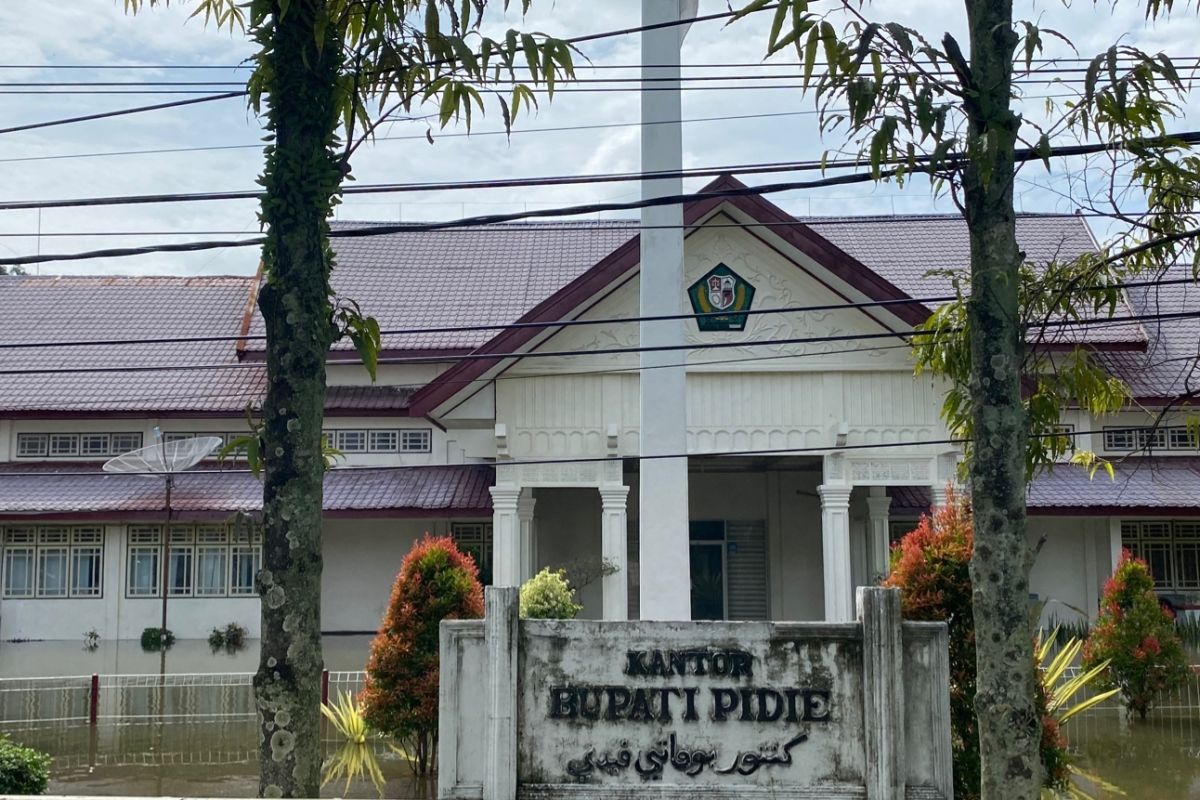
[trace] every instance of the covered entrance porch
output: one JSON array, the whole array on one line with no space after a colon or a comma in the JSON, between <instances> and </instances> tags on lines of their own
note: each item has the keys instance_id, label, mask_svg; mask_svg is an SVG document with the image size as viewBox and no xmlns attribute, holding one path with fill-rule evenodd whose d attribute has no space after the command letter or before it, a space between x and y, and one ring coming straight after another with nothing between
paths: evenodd
<instances>
[{"instance_id":1,"label":"covered entrance porch","mask_svg":"<svg viewBox=\"0 0 1200 800\"><path fill-rule=\"evenodd\" d=\"M898 521L892 517L892 496L904 487L919 487L939 503L954 472L955 454L831 454L823 455L748 457L689 457L689 585L669 588L688 593L693 619L764 620L851 620L855 586L877 583L886 572L891 529L904 526L916 516L911 508ZM638 496L637 459L561 464L500 464L492 491L494 510L493 578L496 585L518 585L543 567L567 569L579 584L584 617L611 619L637 619L642 582L656 580L653 565L641 563L638 521L644 500Z\"/></svg>"}]
</instances>

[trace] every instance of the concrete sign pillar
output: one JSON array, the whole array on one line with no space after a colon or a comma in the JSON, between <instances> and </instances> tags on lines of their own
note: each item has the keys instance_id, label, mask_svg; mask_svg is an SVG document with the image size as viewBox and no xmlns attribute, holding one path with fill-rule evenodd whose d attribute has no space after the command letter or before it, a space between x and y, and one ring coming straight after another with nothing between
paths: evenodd
<instances>
[{"instance_id":1,"label":"concrete sign pillar","mask_svg":"<svg viewBox=\"0 0 1200 800\"><path fill-rule=\"evenodd\" d=\"M850 552L850 521L849 506L851 487L822 485L818 487L821 503L823 572L824 586L825 620L831 622L840 622L853 620L851 563Z\"/></svg>"},{"instance_id":2,"label":"concrete sign pillar","mask_svg":"<svg viewBox=\"0 0 1200 800\"><path fill-rule=\"evenodd\" d=\"M628 616L627 499L629 490L628 486L606 486L600 488L602 503L602 558L617 569L613 572L602 577L602 618L606 620L626 620Z\"/></svg>"},{"instance_id":3,"label":"concrete sign pillar","mask_svg":"<svg viewBox=\"0 0 1200 800\"><path fill-rule=\"evenodd\" d=\"M686 354L681 350L641 352L640 393L640 439L642 456L651 456L640 463L640 612L642 619L689 620L691 615L688 522L688 465L686 456ZM643 171L679 171L682 167L681 99L679 93L681 26L670 26L641 33L641 55L646 82L641 97L641 162ZM640 309L642 317L684 313L684 246L682 205L643 208L640 241ZM640 340L642 347L673 347L686 343L683 320L640 322ZM642 24L649 25L680 20L680 0L642 0ZM645 199L683 193L681 178L642 180L642 192ZM661 458L676 453L681 457Z\"/></svg>"},{"instance_id":4,"label":"concrete sign pillar","mask_svg":"<svg viewBox=\"0 0 1200 800\"><path fill-rule=\"evenodd\" d=\"M952 800L948 641L946 623L901 622L899 590L864 587L858 591L858 621L805 623L560 620L518 620L516 589L485 589L485 620L444 620L440 627L438 799L447 800L629 800L633 798L731 800L850 800Z\"/></svg>"},{"instance_id":5,"label":"concrete sign pillar","mask_svg":"<svg viewBox=\"0 0 1200 800\"><path fill-rule=\"evenodd\" d=\"M521 579L522 551L521 546L521 528L518 512L521 490L518 486L492 486L490 490L493 502L493 585L500 587L515 587L520 585Z\"/></svg>"}]
</instances>

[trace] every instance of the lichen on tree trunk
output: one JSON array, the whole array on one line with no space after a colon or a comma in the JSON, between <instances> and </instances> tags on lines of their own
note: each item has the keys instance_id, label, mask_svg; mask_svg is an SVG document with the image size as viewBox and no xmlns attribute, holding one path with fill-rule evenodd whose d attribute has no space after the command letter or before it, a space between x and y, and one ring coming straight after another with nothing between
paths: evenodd
<instances>
[{"instance_id":1,"label":"lichen on tree trunk","mask_svg":"<svg viewBox=\"0 0 1200 800\"><path fill-rule=\"evenodd\" d=\"M1013 28L1011 0L967 0L971 60L969 92L964 102L969 128L969 164L963 172L963 203L970 234L972 292L967 308L972 363L971 386L974 450L969 472L974 518L974 552L970 563L977 646L977 693L975 703L980 735L982 797L987 800L1037 800L1041 789L1039 749L1042 722L1036 711L1032 642L1028 606L1028 553L1025 506L1027 422L1020 391L1024 341L1018 305L1019 270L1023 257L1016 240L1013 183L1015 175L1014 152L1020 120L1011 109L1012 56L1018 40Z\"/></svg>"},{"instance_id":2,"label":"lichen on tree trunk","mask_svg":"<svg viewBox=\"0 0 1200 800\"><path fill-rule=\"evenodd\" d=\"M268 101L267 121L275 140L267 146L262 215L268 239L263 252L264 282L257 301L266 326L267 392L262 412L263 506L263 567L257 582L261 600L262 639L260 661L254 682L260 729L260 795L267 797L318 797L320 786L320 677L322 666L320 627L322 484L324 469L321 441L325 387L325 358L335 333L331 319L329 274L332 266L327 219L341 179L336 150L336 78L342 51L330 24L318 35L326 10L325 0L276 0L256 34L264 49L263 88Z\"/></svg>"}]
</instances>

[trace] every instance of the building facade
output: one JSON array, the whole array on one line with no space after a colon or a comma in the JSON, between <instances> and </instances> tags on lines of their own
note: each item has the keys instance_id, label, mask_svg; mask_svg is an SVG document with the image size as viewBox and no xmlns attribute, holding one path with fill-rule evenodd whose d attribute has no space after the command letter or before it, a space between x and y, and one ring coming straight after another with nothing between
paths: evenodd
<instances>
[{"instance_id":1,"label":"building facade","mask_svg":"<svg viewBox=\"0 0 1200 800\"><path fill-rule=\"evenodd\" d=\"M403 556L423 531L451 535L478 557L485 579L514 586L545 565L580 575L585 616L636 617L641 584L655 580L655 566L639 560L639 495L638 227L634 221L545 223L336 239L335 290L378 318L385 333L378 381L373 385L344 342L331 352L325 433L343 457L326 478L323 628L330 632L374 630ZM693 617L721 619L848 619L854 590L886 574L889 544L947 491L955 478L959 453L939 416L945 386L927 375L916 376L904 333L952 291L938 271L966 267L968 239L960 218L908 217L796 220L759 196L740 196L688 205L683 294L699 316L688 321L687 404L691 585L673 588L690 594ZM94 627L103 637L135 637L158 621L165 570L170 628L186 638L235 620L256 632L259 483L235 462L207 463L175 480L169 524L162 478L102 474L101 462L135 446L197 434L241 435L263 391L262 326L254 311L256 280L247 278L56 278L0 277L8 316L0 322L0 342L69 344L0 350L0 363L13 379L0 388L0 520L4 533L0 639L71 639ZM1085 346L1131 387L1129 410L1102 419L1068 408L1062 423L1077 445L1116 461L1116 481L1065 464L1036 479L1029 492L1030 543L1038 547L1031 589L1057 619L1094 614L1103 583L1124 546L1149 559L1162 592L1181 608L1195 604L1200 588L1200 454L1179 401L1196 360L1197 327L1191 319L1064 325L1040 345L1067 352ZM1030 261L1059 259L1097 248L1081 218L1022 217L1017 232ZM1165 314L1196 304L1193 286L1131 288L1117 317ZM84 345L114 338L138 344ZM725 177L709 188L740 187Z\"/></svg>"}]
</instances>

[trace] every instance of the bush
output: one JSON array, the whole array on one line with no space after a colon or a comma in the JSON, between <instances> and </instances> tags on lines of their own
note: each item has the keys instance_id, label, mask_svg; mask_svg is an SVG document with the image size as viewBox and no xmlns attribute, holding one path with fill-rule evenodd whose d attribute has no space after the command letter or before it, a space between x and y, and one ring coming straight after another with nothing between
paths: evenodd
<instances>
[{"instance_id":1,"label":"bush","mask_svg":"<svg viewBox=\"0 0 1200 800\"><path fill-rule=\"evenodd\" d=\"M213 651L224 649L228 652L235 652L242 649L245 645L245 640L248 635L248 629L235 622L230 622L223 628L214 627L208 637L208 644Z\"/></svg>"},{"instance_id":2,"label":"bush","mask_svg":"<svg viewBox=\"0 0 1200 800\"><path fill-rule=\"evenodd\" d=\"M36 750L13 743L7 736L0 736L0 794L9 795L39 795L46 792L49 776L50 756Z\"/></svg>"},{"instance_id":3,"label":"bush","mask_svg":"<svg viewBox=\"0 0 1200 800\"><path fill-rule=\"evenodd\" d=\"M426 536L407 554L393 588L388 608L373 644L367 666L367 681L361 697L366 720L373 729L399 738L418 774L428 774L436 750L438 717L439 623L444 619L475 619L483 617L483 594L474 560L460 551L449 537Z\"/></svg>"},{"instance_id":4,"label":"bush","mask_svg":"<svg viewBox=\"0 0 1200 800\"><path fill-rule=\"evenodd\" d=\"M931 515L923 516L915 529L903 537L891 552L892 571L882 585L901 588L902 616L909 620L946 621L949 627L950 692L954 797L959 800L978 797L981 777L978 731L973 705L976 688L976 652L969 563L973 548L972 520L968 503L953 494Z\"/></svg>"},{"instance_id":5,"label":"bush","mask_svg":"<svg viewBox=\"0 0 1200 800\"><path fill-rule=\"evenodd\" d=\"M157 627L144 628L140 638L141 646L143 650L152 651L158 651L164 649L169 649L175 642L175 637L172 631L168 629L161 629Z\"/></svg>"},{"instance_id":6,"label":"bush","mask_svg":"<svg viewBox=\"0 0 1200 800\"><path fill-rule=\"evenodd\" d=\"M519 614L521 618L536 619L574 619L583 606L575 602L575 592L567 581L565 569L551 572L548 568L543 568L540 572L520 587Z\"/></svg>"},{"instance_id":7,"label":"bush","mask_svg":"<svg viewBox=\"0 0 1200 800\"><path fill-rule=\"evenodd\" d=\"M1187 661L1171 613L1160 606L1149 569L1145 562L1124 551L1120 562L1105 586L1098 619L1084 648L1084 667L1088 668L1109 659L1107 678L1110 685L1119 688L1126 708L1144 720L1159 693L1181 685L1188 673Z\"/></svg>"},{"instance_id":8,"label":"bush","mask_svg":"<svg viewBox=\"0 0 1200 800\"><path fill-rule=\"evenodd\" d=\"M951 491L945 504L921 518L916 528L902 538L892 551L892 571L882 585L901 588L902 617L910 620L945 621L949 629L950 692L954 799L971 800L980 796L981 775L978 727L974 709L977 670L975 629L969 564L973 550L972 513L967 500ZM1058 728L1060 722L1049 712L1046 688L1039 684L1035 689L1035 703L1041 715L1043 731L1040 752L1047 787L1061 784L1065 775L1067 753Z\"/></svg>"}]
</instances>

